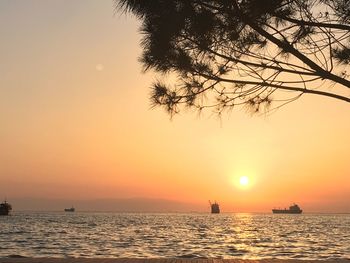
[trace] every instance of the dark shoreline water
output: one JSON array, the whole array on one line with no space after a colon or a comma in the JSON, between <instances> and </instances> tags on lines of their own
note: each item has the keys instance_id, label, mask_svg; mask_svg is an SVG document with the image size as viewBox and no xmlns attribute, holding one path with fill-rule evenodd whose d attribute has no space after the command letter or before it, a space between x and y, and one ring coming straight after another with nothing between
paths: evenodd
<instances>
[{"instance_id":1,"label":"dark shoreline water","mask_svg":"<svg viewBox=\"0 0 350 263\"><path fill-rule=\"evenodd\" d=\"M291 215L256 214L236 214L226 213L215 215L200 213L104 213L78 212L74 213L54 212L15 212L11 216L0 217L0 257L71 257L106 258L120 257L135 258L206 258L277 259L350 259L350 214L313 214Z\"/></svg>"}]
</instances>

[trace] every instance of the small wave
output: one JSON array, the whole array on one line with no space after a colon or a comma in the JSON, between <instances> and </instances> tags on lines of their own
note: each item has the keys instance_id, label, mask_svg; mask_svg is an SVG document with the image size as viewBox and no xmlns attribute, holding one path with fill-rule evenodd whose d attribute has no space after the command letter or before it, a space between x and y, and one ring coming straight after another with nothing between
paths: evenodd
<instances>
[{"instance_id":1,"label":"small wave","mask_svg":"<svg viewBox=\"0 0 350 263\"><path fill-rule=\"evenodd\" d=\"M77 225L83 225L88 223L89 222L83 221L78 222L80 221L71 221L67 223Z\"/></svg>"},{"instance_id":2,"label":"small wave","mask_svg":"<svg viewBox=\"0 0 350 263\"><path fill-rule=\"evenodd\" d=\"M8 255L7 258L28 258L25 256L15 254L13 255Z\"/></svg>"},{"instance_id":3,"label":"small wave","mask_svg":"<svg viewBox=\"0 0 350 263\"><path fill-rule=\"evenodd\" d=\"M5 234L26 234L30 232L26 231L18 230L19 231L15 231L11 232L13 231L9 232L2 232Z\"/></svg>"},{"instance_id":4,"label":"small wave","mask_svg":"<svg viewBox=\"0 0 350 263\"><path fill-rule=\"evenodd\" d=\"M202 255L192 254L186 254L182 255L176 257L178 258L206 258L208 257L200 256Z\"/></svg>"},{"instance_id":5,"label":"small wave","mask_svg":"<svg viewBox=\"0 0 350 263\"><path fill-rule=\"evenodd\" d=\"M59 221L51 219L49 219L48 218L47 223L59 223Z\"/></svg>"},{"instance_id":6,"label":"small wave","mask_svg":"<svg viewBox=\"0 0 350 263\"><path fill-rule=\"evenodd\" d=\"M23 243L28 243L28 241L26 240L16 240L16 243L22 244Z\"/></svg>"},{"instance_id":7,"label":"small wave","mask_svg":"<svg viewBox=\"0 0 350 263\"><path fill-rule=\"evenodd\" d=\"M228 252L231 253L235 253L239 250L237 248L233 247L228 247Z\"/></svg>"}]
</instances>

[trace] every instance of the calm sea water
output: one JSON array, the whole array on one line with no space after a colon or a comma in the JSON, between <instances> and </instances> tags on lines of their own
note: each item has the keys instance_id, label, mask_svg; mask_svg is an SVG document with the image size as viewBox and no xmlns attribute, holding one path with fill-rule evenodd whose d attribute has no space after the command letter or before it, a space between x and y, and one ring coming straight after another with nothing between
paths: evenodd
<instances>
[{"instance_id":1,"label":"calm sea water","mask_svg":"<svg viewBox=\"0 0 350 263\"><path fill-rule=\"evenodd\" d=\"M350 259L350 215L307 215L239 214L222 214L218 215L204 214L139 214L117 213L13 213L13 215L0 217L0 257L16 256L35 257L187 257L241 258L248 259L274 258L289 259L293 258L302 259Z\"/></svg>"}]
</instances>

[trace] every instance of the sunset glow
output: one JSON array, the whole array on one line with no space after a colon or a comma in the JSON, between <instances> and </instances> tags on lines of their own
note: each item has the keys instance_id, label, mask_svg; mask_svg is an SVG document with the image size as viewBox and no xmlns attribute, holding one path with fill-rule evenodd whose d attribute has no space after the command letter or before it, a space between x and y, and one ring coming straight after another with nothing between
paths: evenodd
<instances>
[{"instance_id":1,"label":"sunset glow","mask_svg":"<svg viewBox=\"0 0 350 263\"><path fill-rule=\"evenodd\" d=\"M118 199L167 200L181 203L186 211L208 211L208 200L217 200L223 212L271 212L271 208L288 206L292 200L309 212L350 212L350 160L349 156L350 134L350 104L307 94L278 110L252 116L246 108L237 107L220 115L207 108L200 113L185 109L171 118L162 108L152 108L149 98L151 85L157 77L153 72L144 73L138 59L141 53L140 43L142 36L138 29L139 23L132 15L116 14L110 1L77 1L0 1L1 60L0 97L0 199L7 198L17 210L56 210L62 207L46 200L69 200L67 205L90 200ZM180 211L174 204L168 211ZM172 76L165 75L165 79L170 81Z\"/></svg>"}]
</instances>

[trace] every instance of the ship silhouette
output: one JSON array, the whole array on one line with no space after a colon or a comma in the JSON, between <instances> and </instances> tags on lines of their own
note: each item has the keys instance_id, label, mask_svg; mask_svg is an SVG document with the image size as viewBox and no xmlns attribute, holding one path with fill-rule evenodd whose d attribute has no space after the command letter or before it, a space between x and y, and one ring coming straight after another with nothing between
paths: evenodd
<instances>
[{"instance_id":1,"label":"ship silhouette","mask_svg":"<svg viewBox=\"0 0 350 263\"><path fill-rule=\"evenodd\" d=\"M64 211L67 212L75 212L75 208L73 206L70 208L65 208Z\"/></svg>"},{"instance_id":2,"label":"ship silhouette","mask_svg":"<svg viewBox=\"0 0 350 263\"><path fill-rule=\"evenodd\" d=\"M218 214L220 213L220 209L219 205L216 201L213 203L212 204L210 200L209 202L211 209L211 213L214 214Z\"/></svg>"},{"instance_id":3,"label":"ship silhouette","mask_svg":"<svg viewBox=\"0 0 350 263\"><path fill-rule=\"evenodd\" d=\"M296 204L294 204L290 206L289 209L272 209L272 212L275 214L301 214L302 212L302 211L298 205Z\"/></svg>"},{"instance_id":4,"label":"ship silhouette","mask_svg":"<svg viewBox=\"0 0 350 263\"><path fill-rule=\"evenodd\" d=\"M12 210L12 206L5 200L4 202L0 204L0 215L8 215L11 210Z\"/></svg>"}]
</instances>

